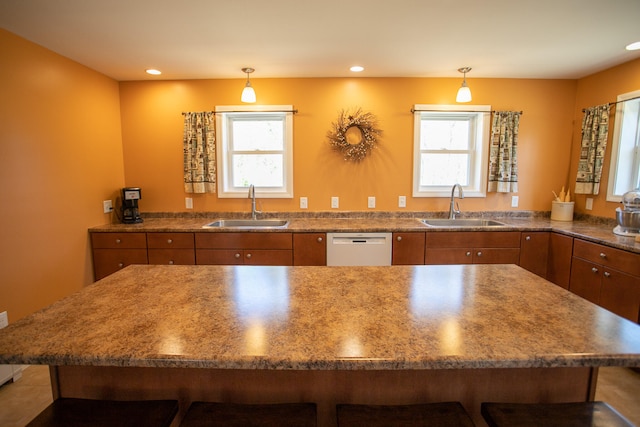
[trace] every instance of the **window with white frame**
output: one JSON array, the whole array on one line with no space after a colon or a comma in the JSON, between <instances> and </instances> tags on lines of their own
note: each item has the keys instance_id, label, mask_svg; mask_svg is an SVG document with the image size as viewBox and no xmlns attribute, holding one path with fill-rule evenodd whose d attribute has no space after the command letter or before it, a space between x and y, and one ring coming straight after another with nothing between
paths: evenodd
<instances>
[{"instance_id":1,"label":"window with white frame","mask_svg":"<svg viewBox=\"0 0 640 427\"><path fill-rule=\"evenodd\" d=\"M486 190L491 106L481 105L463 106L453 105L414 105L414 162L413 197L449 197L454 184L458 183L463 187L465 197L486 197Z\"/></svg>"},{"instance_id":2,"label":"window with white frame","mask_svg":"<svg viewBox=\"0 0 640 427\"><path fill-rule=\"evenodd\" d=\"M253 184L261 198L293 198L293 120L292 105L284 106L234 106L216 107L216 125L219 197L224 198L246 197L249 186Z\"/></svg>"},{"instance_id":3,"label":"window with white frame","mask_svg":"<svg viewBox=\"0 0 640 427\"><path fill-rule=\"evenodd\" d=\"M617 100L614 132L613 136L607 194L607 201L621 202L623 194L640 186L640 90L619 95Z\"/></svg>"}]
</instances>

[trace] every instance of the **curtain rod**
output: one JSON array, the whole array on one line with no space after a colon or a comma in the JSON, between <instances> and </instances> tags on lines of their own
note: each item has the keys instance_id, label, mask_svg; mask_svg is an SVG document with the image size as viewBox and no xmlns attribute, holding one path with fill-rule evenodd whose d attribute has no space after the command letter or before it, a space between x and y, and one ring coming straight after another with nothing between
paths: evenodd
<instances>
[{"instance_id":1,"label":"curtain rod","mask_svg":"<svg viewBox=\"0 0 640 427\"><path fill-rule=\"evenodd\" d=\"M612 102L608 103L609 106L613 106L619 103L623 103L629 101L640 99L640 96L636 96L638 97L635 97L623 100ZM588 109L584 108L582 110L583 113L587 111L586 110Z\"/></svg>"},{"instance_id":2,"label":"curtain rod","mask_svg":"<svg viewBox=\"0 0 640 427\"><path fill-rule=\"evenodd\" d=\"M457 112L470 113L493 113L500 112L497 110L453 110L447 111L443 110L429 109L417 110L412 108L410 113L421 112L436 112L453 113ZM523 111L519 111L518 113L523 115Z\"/></svg>"},{"instance_id":3,"label":"curtain rod","mask_svg":"<svg viewBox=\"0 0 640 427\"><path fill-rule=\"evenodd\" d=\"M299 110L295 109L292 109L294 110L240 110L218 111L205 111L213 114L232 113L253 113L260 112L269 113L273 112L284 113L290 113L297 114ZM188 112L182 112L182 115L190 114Z\"/></svg>"}]
</instances>

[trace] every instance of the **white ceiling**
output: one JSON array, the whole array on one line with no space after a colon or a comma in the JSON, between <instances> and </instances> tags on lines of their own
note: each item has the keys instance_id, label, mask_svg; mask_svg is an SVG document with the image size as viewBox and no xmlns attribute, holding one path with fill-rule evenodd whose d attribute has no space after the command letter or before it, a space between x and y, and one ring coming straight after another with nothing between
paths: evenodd
<instances>
[{"instance_id":1,"label":"white ceiling","mask_svg":"<svg viewBox=\"0 0 640 427\"><path fill-rule=\"evenodd\" d=\"M257 69L252 78L281 77L339 77L352 75L348 68L356 63L365 67L362 77L444 77L459 76L457 69L466 65L474 68L467 77L575 79L639 57L640 51L627 52L624 45L640 40L640 0L284 0L0 0L0 27L14 33L120 81L152 79L143 72L150 67L164 71L161 79L245 78L240 68L249 66Z\"/></svg>"}]
</instances>

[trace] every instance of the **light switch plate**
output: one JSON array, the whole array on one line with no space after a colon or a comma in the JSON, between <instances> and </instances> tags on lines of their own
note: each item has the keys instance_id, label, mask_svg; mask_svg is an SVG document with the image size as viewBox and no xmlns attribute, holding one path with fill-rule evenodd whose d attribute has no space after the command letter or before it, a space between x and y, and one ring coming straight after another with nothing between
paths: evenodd
<instances>
[{"instance_id":1,"label":"light switch plate","mask_svg":"<svg viewBox=\"0 0 640 427\"><path fill-rule=\"evenodd\" d=\"M112 212L113 208L112 204L112 200L104 200L103 203L103 211L104 213L108 213Z\"/></svg>"},{"instance_id":2,"label":"light switch plate","mask_svg":"<svg viewBox=\"0 0 640 427\"><path fill-rule=\"evenodd\" d=\"M308 201L307 197L300 197L300 209L307 209L308 207Z\"/></svg>"},{"instance_id":3,"label":"light switch plate","mask_svg":"<svg viewBox=\"0 0 640 427\"><path fill-rule=\"evenodd\" d=\"M0 313L0 329L8 326L8 316L7 311L3 311L5 312Z\"/></svg>"},{"instance_id":4,"label":"light switch plate","mask_svg":"<svg viewBox=\"0 0 640 427\"><path fill-rule=\"evenodd\" d=\"M518 207L519 201L519 196L512 196L511 207Z\"/></svg>"},{"instance_id":5,"label":"light switch plate","mask_svg":"<svg viewBox=\"0 0 640 427\"><path fill-rule=\"evenodd\" d=\"M398 199L398 207L401 208L405 208L406 206L406 196L399 196Z\"/></svg>"},{"instance_id":6,"label":"light switch plate","mask_svg":"<svg viewBox=\"0 0 640 427\"><path fill-rule=\"evenodd\" d=\"M368 199L368 208L375 208L376 202L375 197L373 196L369 196Z\"/></svg>"},{"instance_id":7,"label":"light switch plate","mask_svg":"<svg viewBox=\"0 0 640 427\"><path fill-rule=\"evenodd\" d=\"M190 197L185 197L185 205L186 209L193 209L193 199Z\"/></svg>"},{"instance_id":8,"label":"light switch plate","mask_svg":"<svg viewBox=\"0 0 640 427\"><path fill-rule=\"evenodd\" d=\"M593 198L586 198L585 209L588 210L592 210L593 208Z\"/></svg>"},{"instance_id":9,"label":"light switch plate","mask_svg":"<svg viewBox=\"0 0 640 427\"><path fill-rule=\"evenodd\" d=\"M339 197L334 197L336 196L332 197L331 198L331 208L337 209L338 207L339 209Z\"/></svg>"}]
</instances>

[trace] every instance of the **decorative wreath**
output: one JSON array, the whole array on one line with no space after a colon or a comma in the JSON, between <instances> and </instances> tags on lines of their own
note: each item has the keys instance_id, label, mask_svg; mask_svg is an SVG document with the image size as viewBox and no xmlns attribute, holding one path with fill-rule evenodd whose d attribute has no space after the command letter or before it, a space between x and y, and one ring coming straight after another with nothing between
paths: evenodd
<instances>
[{"instance_id":1,"label":"decorative wreath","mask_svg":"<svg viewBox=\"0 0 640 427\"><path fill-rule=\"evenodd\" d=\"M382 131L376 127L377 123L376 117L371 113L365 113L359 108L351 113L344 110L340 112L337 122L332 123L332 128L327 135L330 143L335 150L341 151L345 160L358 162L364 159L369 152L374 148L377 142L376 138L381 135Z\"/></svg>"}]
</instances>

